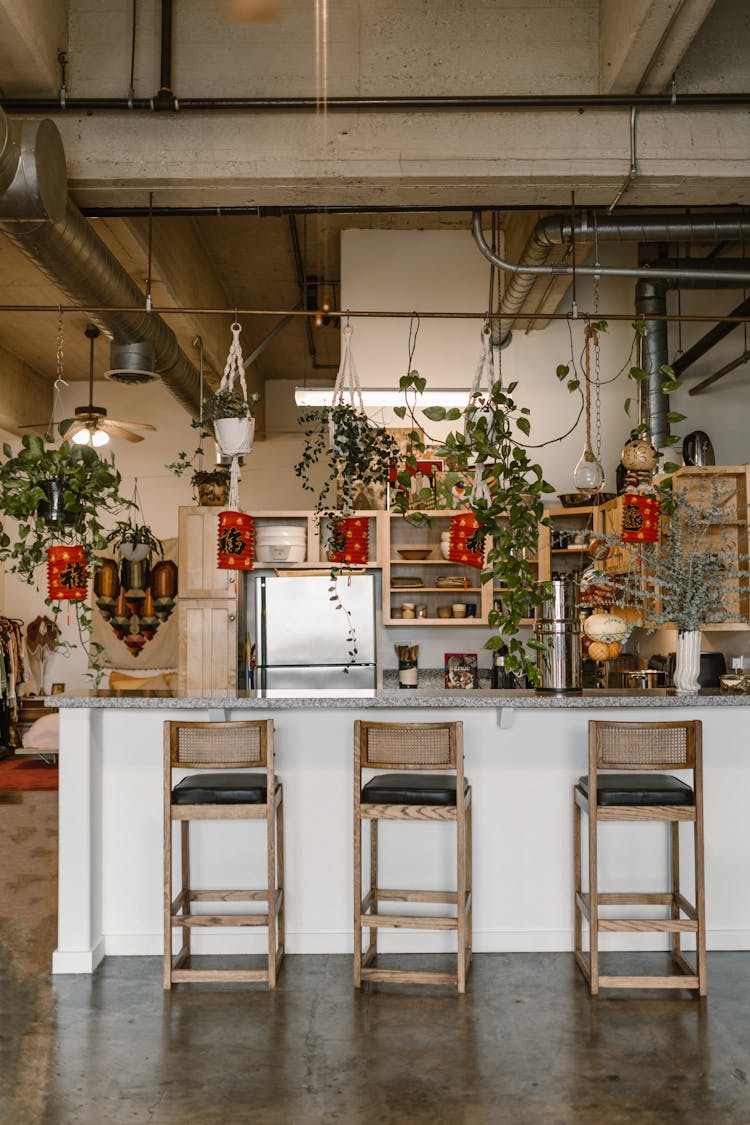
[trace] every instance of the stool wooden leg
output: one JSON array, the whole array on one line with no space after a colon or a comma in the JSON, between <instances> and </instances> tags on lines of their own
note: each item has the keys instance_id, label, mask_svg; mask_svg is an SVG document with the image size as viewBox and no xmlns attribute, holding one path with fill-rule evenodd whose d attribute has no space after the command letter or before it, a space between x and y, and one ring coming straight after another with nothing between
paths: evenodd
<instances>
[{"instance_id":1,"label":"stool wooden leg","mask_svg":"<svg viewBox=\"0 0 750 1125\"><path fill-rule=\"evenodd\" d=\"M677 898L680 892L680 864L679 841L679 823L675 821L668 825L670 840L671 881L670 890L673 897L670 913L672 920L677 920L681 914ZM677 959L681 951L681 936L679 930L671 933L671 949L673 962Z\"/></svg>"},{"instance_id":2,"label":"stool wooden leg","mask_svg":"<svg viewBox=\"0 0 750 1125\"><path fill-rule=\"evenodd\" d=\"M466 845L465 816L460 814L457 807L457 820L456 824L457 836L457 893L456 897L457 911L457 990L460 995L465 992L466 980L465 944L466 944Z\"/></svg>"},{"instance_id":3,"label":"stool wooden leg","mask_svg":"<svg viewBox=\"0 0 750 1125\"><path fill-rule=\"evenodd\" d=\"M598 888L598 824L590 804L589 809L589 915L590 949L589 953L590 975L590 995L599 995L599 921Z\"/></svg>"},{"instance_id":4,"label":"stool wooden leg","mask_svg":"<svg viewBox=\"0 0 750 1125\"><path fill-rule=\"evenodd\" d=\"M355 804L354 817L353 862L353 901L354 923L354 945L353 956L354 988L361 988L362 952L362 861L361 849L362 824L358 808Z\"/></svg>"},{"instance_id":5,"label":"stool wooden leg","mask_svg":"<svg viewBox=\"0 0 750 1125\"><path fill-rule=\"evenodd\" d=\"M190 857L189 842L190 822L184 819L181 823L181 885L183 897L182 915L191 915L190 890L191 883L190 872ZM192 934L190 926L182 926L181 931L181 952L188 961L191 956L191 940Z\"/></svg>"},{"instance_id":6,"label":"stool wooden leg","mask_svg":"<svg viewBox=\"0 0 750 1125\"><path fill-rule=\"evenodd\" d=\"M375 914L379 913L378 894L379 862L379 823L378 819L371 819L370 824L370 886L372 897L370 912ZM375 959L377 952L378 928L371 927L368 932L369 936L368 948L364 960L369 963Z\"/></svg>"},{"instance_id":7,"label":"stool wooden leg","mask_svg":"<svg viewBox=\"0 0 750 1125\"><path fill-rule=\"evenodd\" d=\"M471 960L472 950L473 922L473 849L472 845L473 833L473 811L472 800L470 794L466 812L466 889L469 900L469 905L467 913L467 921L465 938L466 962L467 970Z\"/></svg>"},{"instance_id":8,"label":"stool wooden leg","mask_svg":"<svg viewBox=\"0 0 750 1125\"><path fill-rule=\"evenodd\" d=\"M163 989L171 989L172 933L171 917L172 887L172 822L171 818L167 813L164 825L163 898L164 932L163 971Z\"/></svg>"},{"instance_id":9,"label":"stool wooden leg","mask_svg":"<svg viewBox=\"0 0 750 1125\"><path fill-rule=\"evenodd\" d=\"M274 812L275 799L272 793L267 793L267 815L266 819L267 833L267 899L266 903L267 911L267 984L269 989L274 989L276 984L277 917L276 912L276 845L275 816Z\"/></svg>"},{"instance_id":10,"label":"stool wooden leg","mask_svg":"<svg viewBox=\"0 0 750 1125\"><path fill-rule=\"evenodd\" d=\"M281 790L276 808L276 833L277 855L277 887L279 902L279 907L277 928L278 960L280 961L284 954L285 948L285 882L284 851L284 823L283 790Z\"/></svg>"},{"instance_id":11,"label":"stool wooden leg","mask_svg":"<svg viewBox=\"0 0 750 1125\"><path fill-rule=\"evenodd\" d=\"M574 789L573 802L573 833L574 863L574 948L576 959L580 962L583 952L582 929L582 911L580 905L581 897L583 892L582 883L581 818L581 810L576 798Z\"/></svg>"},{"instance_id":12,"label":"stool wooden leg","mask_svg":"<svg viewBox=\"0 0 750 1125\"><path fill-rule=\"evenodd\" d=\"M699 996L705 996L707 991L706 939L705 920L705 870L704 847L703 811L701 800L696 810L696 819L694 823L694 856L695 878L695 903L697 916L696 957L697 973L699 980Z\"/></svg>"}]
</instances>

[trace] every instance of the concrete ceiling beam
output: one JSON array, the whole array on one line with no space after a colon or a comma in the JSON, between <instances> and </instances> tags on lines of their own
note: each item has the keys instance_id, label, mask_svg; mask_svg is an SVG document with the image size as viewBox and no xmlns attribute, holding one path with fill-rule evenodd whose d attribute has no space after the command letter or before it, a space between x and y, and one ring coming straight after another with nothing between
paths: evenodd
<instances>
[{"instance_id":1,"label":"concrete ceiling beam","mask_svg":"<svg viewBox=\"0 0 750 1125\"><path fill-rule=\"evenodd\" d=\"M599 90L605 94L623 94L635 92L658 93L664 89L711 8L716 0L631 0L627 4L617 0L599 0Z\"/></svg>"},{"instance_id":2,"label":"concrete ceiling beam","mask_svg":"<svg viewBox=\"0 0 750 1125\"><path fill-rule=\"evenodd\" d=\"M80 207L143 204L144 194L153 191L155 205L357 205L378 204L396 207L409 204L497 207L523 205L555 208L568 205L572 188L582 205L610 204L630 165L630 113L625 107L618 111L430 114L336 115L324 163L308 118L289 115L194 117L95 116L82 119L65 116L56 120L64 140L71 191ZM750 142L744 109L687 111L667 109L643 111L638 116L638 178L627 196L630 204L719 205L747 198L750 182Z\"/></svg>"},{"instance_id":3,"label":"concrete ceiling beam","mask_svg":"<svg viewBox=\"0 0 750 1125\"><path fill-rule=\"evenodd\" d=\"M11 97L15 95L38 96L58 94L61 84L61 72L57 59L58 50L65 50L67 44L68 0L0 0L0 84L6 96Z\"/></svg>"}]
</instances>

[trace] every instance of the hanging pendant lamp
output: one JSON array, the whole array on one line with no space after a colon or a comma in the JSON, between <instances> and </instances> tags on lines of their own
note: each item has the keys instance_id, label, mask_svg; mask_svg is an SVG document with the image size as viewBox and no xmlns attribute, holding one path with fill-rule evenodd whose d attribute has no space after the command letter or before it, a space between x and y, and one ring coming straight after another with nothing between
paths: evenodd
<instances>
[{"instance_id":1,"label":"hanging pendant lamp","mask_svg":"<svg viewBox=\"0 0 750 1125\"><path fill-rule=\"evenodd\" d=\"M585 442L584 449L574 469L573 478L574 486L578 492L585 496L592 496L600 492L604 485L605 475L602 466L593 452L591 441L591 397L590 374L590 354L591 338L596 331L588 324L585 331L584 374L585 398Z\"/></svg>"}]
</instances>

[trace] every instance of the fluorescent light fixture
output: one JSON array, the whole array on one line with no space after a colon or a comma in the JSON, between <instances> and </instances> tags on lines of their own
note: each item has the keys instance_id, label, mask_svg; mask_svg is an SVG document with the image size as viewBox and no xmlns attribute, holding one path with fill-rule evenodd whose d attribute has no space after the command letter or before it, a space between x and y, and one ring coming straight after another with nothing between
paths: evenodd
<instances>
[{"instance_id":1,"label":"fluorescent light fixture","mask_svg":"<svg viewBox=\"0 0 750 1125\"><path fill-rule=\"evenodd\" d=\"M428 389L418 397L417 410L432 406L455 407L461 408L467 405L471 392L468 388L438 388ZM378 408L399 406L404 404L404 392L398 388L380 388L362 387L362 396L365 407ZM333 387L295 387L295 405L311 407L332 405Z\"/></svg>"}]
</instances>

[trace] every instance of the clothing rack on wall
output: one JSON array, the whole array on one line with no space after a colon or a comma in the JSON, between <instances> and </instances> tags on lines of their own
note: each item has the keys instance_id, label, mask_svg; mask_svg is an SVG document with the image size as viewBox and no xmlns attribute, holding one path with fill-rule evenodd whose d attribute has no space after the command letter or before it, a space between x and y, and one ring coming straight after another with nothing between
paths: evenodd
<instances>
[{"instance_id":1,"label":"clothing rack on wall","mask_svg":"<svg viewBox=\"0 0 750 1125\"><path fill-rule=\"evenodd\" d=\"M17 729L19 698L19 688L26 678L26 669L23 652L22 621L11 617L0 615L0 758L9 757L20 743L20 737Z\"/></svg>"}]
</instances>

